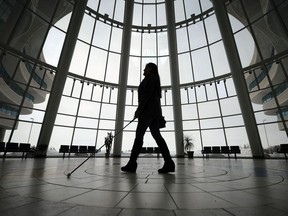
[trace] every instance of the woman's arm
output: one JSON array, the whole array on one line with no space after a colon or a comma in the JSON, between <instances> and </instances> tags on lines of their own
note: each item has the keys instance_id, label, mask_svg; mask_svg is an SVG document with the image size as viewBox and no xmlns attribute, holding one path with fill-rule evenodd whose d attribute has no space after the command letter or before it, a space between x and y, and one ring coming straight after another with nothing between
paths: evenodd
<instances>
[{"instance_id":1,"label":"woman's arm","mask_svg":"<svg viewBox=\"0 0 288 216\"><path fill-rule=\"evenodd\" d=\"M143 86L141 86L141 88L139 92L140 93L138 103L138 107L135 113L135 118L138 118L141 113L143 113L148 104L150 99L153 97L154 97L155 91L155 87L156 81L152 75L151 76L147 76L144 81Z\"/></svg>"}]
</instances>

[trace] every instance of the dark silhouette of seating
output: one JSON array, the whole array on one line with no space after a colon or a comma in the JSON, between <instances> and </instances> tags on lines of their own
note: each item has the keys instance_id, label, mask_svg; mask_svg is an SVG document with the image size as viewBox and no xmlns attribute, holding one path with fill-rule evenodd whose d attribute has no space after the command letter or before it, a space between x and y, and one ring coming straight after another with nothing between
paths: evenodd
<instances>
[{"instance_id":1,"label":"dark silhouette of seating","mask_svg":"<svg viewBox=\"0 0 288 216\"><path fill-rule=\"evenodd\" d=\"M0 153L3 152L4 154L5 150L5 142L0 142Z\"/></svg>"},{"instance_id":2,"label":"dark silhouette of seating","mask_svg":"<svg viewBox=\"0 0 288 216\"><path fill-rule=\"evenodd\" d=\"M81 146L75 145L61 145L59 149L59 153L63 153L63 158L65 158L65 154L68 153L68 156L69 158L71 153L80 154L78 153L84 154L88 153L93 154L97 153L96 147L95 146L91 146L79 145Z\"/></svg>"},{"instance_id":3,"label":"dark silhouette of seating","mask_svg":"<svg viewBox=\"0 0 288 216\"><path fill-rule=\"evenodd\" d=\"M8 142L5 146L5 142L1 142L0 145L0 152L4 152L3 158L4 157L6 157L6 154L10 152L18 152L22 153L22 160L25 156L26 159L28 155L28 153L32 152L31 145L30 143L20 143L20 144L16 142Z\"/></svg>"},{"instance_id":4,"label":"dark silhouette of seating","mask_svg":"<svg viewBox=\"0 0 288 216\"><path fill-rule=\"evenodd\" d=\"M94 146L88 146L87 151L87 153L95 154L96 152L96 147Z\"/></svg>"},{"instance_id":5,"label":"dark silhouette of seating","mask_svg":"<svg viewBox=\"0 0 288 216\"><path fill-rule=\"evenodd\" d=\"M5 156L7 152L18 152L19 150L18 146L19 148L19 143L13 142L8 142L10 143L6 143L5 154Z\"/></svg>"},{"instance_id":6,"label":"dark silhouette of seating","mask_svg":"<svg viewBox=\"0 0 288 216\"><path fill-rule=\"evenodd\" d=\"M19 152L22 152L22 157L23 159L25 154L25 158L27 158L28 154L28 153L32 152L31 145L30 143L20 143L19 148Z\"/></svg>"},{"instance_id":7,"label":"dark silhouette of seating","mask_svg":"<svg viewBox=\"0 0 288 216\"><path fill-rule=\"evenodd\" d=\"M214 154L218 154L222 153L220 147L221 146L212 146L212 153Z\"/></svg>"},{"instance_id":8,"label":"dark silhouette of seating","mask_svg":"<svg viewBox=\"0 0 288 216\"><path fill-rule=\"evenodd\" d=\"M240 154L241 152L240 147L238 146L230 146L230 153L233 154L234 154L236 160L237 157L237 154Z\"/></svg>"},{"instance_id":9,"label":"dark silhouette of seating","mask_svg":"<svg viewBox=\"0 0 288 216\"><path fill-rule=\"evenodd\" d=\"M161 154L159 147L142 147L140 151L140 154L157 154L158 159L160 156L160 152Z\"/></svg>"},{"instance_id":10,"label":"dark silhouette of seating","mask_svg":"<svg viewBox=\"0 0 288 216\"><path fill-rule=\"evenodd\" d=\"M207 158L209 158L209 154L213 153L212 152L212 147L210 146L204 146L203 150L201 151L203 155L203 158L205 154Z\"/></svg>"},{"instance_id":11,"label":"dark silhouette of seating","mask_svg":"<svg viewBox=\"0 0 288 216\"><path fill-rule=\"evenodd\" d=\"M230 154L234 154L235 159L237 159L237 154L241 154L241 151L239 146L208 146L204 146L202 152L204 158L205 154L207 159L208 158L210 157L210 154L227 154L228 156L228 158L230 158Z\"/></svg>"},{"instance_id":12,"label":"dark silhouette of seating","mask_svg":"<svg viewBox=\"0 0 288 216\"><path fill-rule=\"evenodd\" d=\"M72 146L71 144L69 153L78 153L79 151L79 146L73 145Z\"/></svg>"},{"instance_id":13,"label":"dark silhouette of seating","mask_svg":"<svg viewBox=\"0 0 288 216\"><path fill-rule=\"evenodd\" d=\"M230 151L229 146L221 146L221 152L224 154L228 154L229 158L230 156Z\"/></svg>"},{"instance_id":14,"label":"dark silhouette of seating","mask_svg":"<svg viewBox=\"0 0 288 216\"><path fill-rule=\"evenodd\" d=\"M154 148L152 147L147 147L147 153L153 154L154 152Z\"/></svg>"},{"instance_id":15,"label":"dark silhouette of seating","mask_svg":"<svg viewBox=\"0 0 288 216\"><path fill-rule=\"evenodd\" d=\"M277 153L284 153L286 161L287 161L287 155L286 155L288 152L288 144L280 144L279 148L277 149Z\"/></svg>"},{"instance_id":16,"label":"dark silhouette of seating","mask_svg":"<svg viewBox=\"0 0 288 216\"><path fill-rule=\"evenodd\" d=\"M79 153L88 153L88 147L86 146L79 146Z\"/></svg>"},{"instance_id":17,"label":"dark silhouette of seating","mask_svg":"<svg viewBox=\"0 0 288 216\"><path fill-rule=\"evenodd\" d=\"M65 158L65 154L68 153L69 153L69 145L61 145L59 151L59 153L63 153L63 158Z\"/></svg>"}]
</instances>

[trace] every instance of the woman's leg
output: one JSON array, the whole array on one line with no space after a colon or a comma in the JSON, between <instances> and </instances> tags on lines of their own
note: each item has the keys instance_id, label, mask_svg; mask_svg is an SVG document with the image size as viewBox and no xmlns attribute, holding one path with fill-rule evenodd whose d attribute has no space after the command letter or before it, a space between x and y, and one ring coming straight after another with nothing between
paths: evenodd
<instances>
[{"instance_id":1,"label":"woman's leg","mask_svg":"<svg viewBox=\"0 0 288 216\"><path fill-rule=\"evenodd\" d=\"M151 122L151 119L147 119L139 117L138 122L136 130L136 134L134 142L131 153L130 158L136 161L140 153L141 149L143 145L143 141L145 133L148 127L150 122Z\"/></svg>"},{"instance_id":2,"label":"woman's leg","mask_svg":"<svg viewBox=\"0 0 288 216\"><path fill-rule=\"evenodd\" d=\"M153 120L150 124L149 126L151 133L157 144L163 157L165 162L163 167L157 171L160 173L174 172L175 170L175 165L171 157L170 152L166 143L166 142L162 136L159 129L159 121L157 120Z\"/></svg>"},{"instance_id":3,"label":"woman's leg","mask_svg":"<svg viewBox=\"0 0 288 216\"><path fill-rule=\"evenodd\" d=\"M141 149L143 145L143 141L144 135L149 125L149 122L152 120L141 118L139 118L136 130L136 135L133 146L131 152L130 158L126 166L122 167L121 168L122 171L129 172L136 172L137 166L137 159L140 153Z\"/></svg>"}]
</instances>

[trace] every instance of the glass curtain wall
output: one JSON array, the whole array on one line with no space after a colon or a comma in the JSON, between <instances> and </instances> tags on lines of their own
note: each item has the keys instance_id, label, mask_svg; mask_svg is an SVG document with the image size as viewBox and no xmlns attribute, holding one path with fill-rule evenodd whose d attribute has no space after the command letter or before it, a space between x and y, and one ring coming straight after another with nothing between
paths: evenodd
<instances>
[{"instance_id":1,"label":"glass curtain wall","mask_svg":"<svg viewBox=\"0 0 288 216\"><path fill-rule=\"evenodd\" d=\"M35 6L29 1L19 0L14 3L7 1L1 1L1 29L10 26L5 34L1 36L1 91L5 88L9 89L9 100L1 96L1 125L5 142L27 142L36 145L59 58L74 4L65 0L54 0L54 4L46 6L44 1L39 1L39 5ZM200 155L204 146L223 146L240 145L243 155L252 156L236 93L218 26L211 1L189 0L175 0L176 32L177 40L183 123L183 134L192 137L195 145L195 155ZM115 124L123 26L125 1L107 0L90 0L87 6L66 83L49 147L48 155L57 153L61 144L76 145L102 146L107 133L115 130ZM286 1L265 1L266 7L262 6L260 1L233 0L226 3L227 10L247 83L263 147L266 152L272 155L273 147L287 142L287 45L287 19L285 19ZM162 86L162 110L167 122L167 128L161 129L172 153L175 153L174 124L173 107L169 60L165 0L135 0L131 42L128 77L124 126L132 119L138 104L137 97L137 88L143 78L143 70L146 63L153 62L158 65ZM129 153L135 135L136 121L124 129L122 149L123 153ZM148 132L144 141L146 147L157 146Z\"/></svg>"},{"instance_id":2,"label":"glass curtain wall","mask_svg":"<svg viewBox=\"0 0 288 216\"><path fill-rule=\"evenodd\" d=\"M65 32L54 24L72 10L73 6L69 1L63 0L52 0L49 8L44 1L40 1L36 6L33 1L18 0L16 1L1 1L0 6L0 27L1 31L0 38L0 63L1 78L0 118L1 139L5 142L31 143L35 145L37 140L43 119L49 94L53 81L56 67L46 62L43 53L43 49L49 33L52 28L58 30L58 48L60 51L65 36Z\"/></svg>"},{"instance_id":3,"label":"glass curtain wall","mask_svg":"<svg viewBox=\"0 0 288 216\"><path fill-rule=\"evenodd\" d=\"M254 110L257 123L261 138L264 153L271 154L277 150L274 147L282 143L287 143L287 90L287 51L288 33L287 29L288 21L284 12L288 4L284 1L274 1L274 0L263 2L259 1L253 2L252 6L248 6L248 1L244 0L238 0L232 2L227 8L228 12L235 16L244 26L238 29L233 27L235 39L239 50L244 50L246 47L241 45L240 41L243 36L244 29L248 30L254 42L254 48L253 56L249 65L243 69L247 81L247 85ZM240 55L242 63L244 56Z\"/></svg>"}]
</instances>

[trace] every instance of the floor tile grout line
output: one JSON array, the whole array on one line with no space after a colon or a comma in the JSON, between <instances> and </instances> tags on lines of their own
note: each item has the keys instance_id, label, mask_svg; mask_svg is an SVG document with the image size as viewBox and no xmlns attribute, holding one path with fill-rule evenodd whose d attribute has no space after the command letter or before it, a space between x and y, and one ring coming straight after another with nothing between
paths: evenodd
<instances>
[{"instance_id":1,"label":"floor tile grout line","mask_svg":"<svg viewBox=\"0 0 288 216\"><path fill-rule=\"evenodd\" d=\"M237 216L231 212L227 209L226 208L222 208L222 210L233 216Z\"/></svg>"},{"instance_id":2,"label":"floor tile grout line","mask_svg":"<svg viewBox=\"0 0 288 216\"><path fill-rule=\"evenodd\" d=\"M130 191L126 192L126 195L116 203L113 207L114 208L118 207L116 206L118 205L130 194L131 194L134 189L140 184L138 183L133 186L135 187L132 187Z\"/></svg>"},{"instance_id":3,"label":"floor tile grout line","mask_svg":"<svg viewBox=\"0 0 288 216\"><path fill-rule=\"evenodd\" d=\"M31 204L39 203L45 201L47 201L40 198L31 197L33 198L31 199L35 199L37 200L27 203L26 203L22 205L11 207L13 208L6 209L2 210L4 209L0 209L0 212L3 211L15 209L20 208L27 206L29 206ZM18 197L22 197L23 196L17 195Z\"/></svg>"},{"instance_id":4,"label":"floor tile grout line","mask_svg":"<svg viewBox=\"0 0 288 216\"><path fill-rule=\"evenodd\" d=\"M91 189L82 193L80 193L76 195L70 197L62 200L59 201L61 202L65 202L70 199L77 198L75 197L82 196L83 195L91 192L95 190Z\"/></svg>"},{"instance_id":5,"label":"floor tile grout line","mask_svg":"<svg viewBox=\"0 0 288 216\"><path fill-rule=\"evenodd\" d=\"M177 209L180 209L176 202L171 193L165 184L163 184L165 188L167 191L167 192L175 205Z\"/></svg>"}]
</instances>

